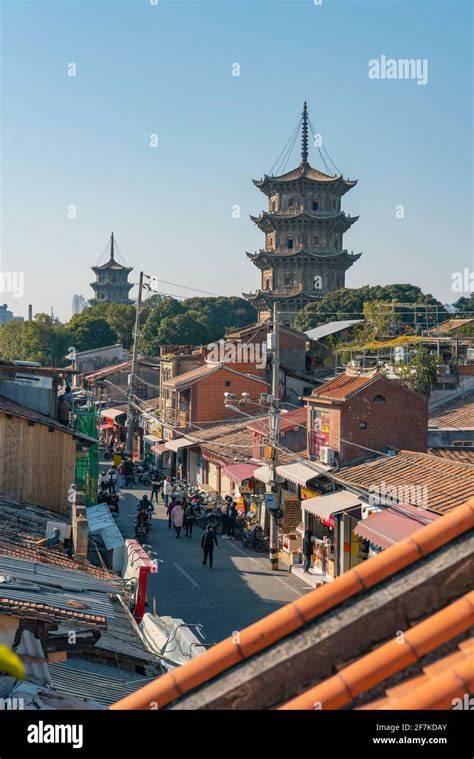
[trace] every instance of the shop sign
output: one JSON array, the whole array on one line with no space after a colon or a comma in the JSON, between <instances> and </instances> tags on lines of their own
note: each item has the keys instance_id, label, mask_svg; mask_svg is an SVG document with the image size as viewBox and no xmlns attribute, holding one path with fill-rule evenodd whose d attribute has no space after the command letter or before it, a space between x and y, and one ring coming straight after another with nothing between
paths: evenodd
<instances>
[{"instance_id":1,"label":"shop sign","mask_svg":"<svg viewBox=\"0 0 474 759\"><path fill-rule=\"evenodd\" d=\"M173 439L173 431L167 428L164 428L163 430L162 437L164 440L168 440L168 441Z\"/></svg>"},{"instance_id":2,"label":"shop sign","mask_svg":"<svg viewBox=\"0 0 474 759\"><path fill-rule=\"evenodd\" d=\"M330 516L329 519L330 520L322 519L321 518L321 522L325 525L333 529L334 529L335 523L334 516Z\"/></svg>"}]
</instances>

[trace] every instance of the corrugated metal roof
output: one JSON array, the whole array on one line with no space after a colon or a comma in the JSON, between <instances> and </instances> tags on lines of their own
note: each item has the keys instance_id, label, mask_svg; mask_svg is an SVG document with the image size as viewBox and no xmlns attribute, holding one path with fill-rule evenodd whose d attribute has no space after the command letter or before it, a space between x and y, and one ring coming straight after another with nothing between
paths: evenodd
<instances>
[{"instance_id":1,"label":"corrugated metal roof","mask_svg":"<svg viewBox=\"0 0 474 759\"><path fill-rule=\"evenodd\" d=\"M70 658L66 662L56 663L50 663L49 669L52 687L59 692L92 701L105 706L112 704L116 700L137 690L153 679L144 677L131 672L80 658Z\"/></svg>"},{"instance_id":2,"label":"corrugated metal roof","mask_svg":"<svg viewBox=\"0 0 474 759\"><path fill-rule=\"evenodd\" d=\"M314 328L306 331L305 333L311 340L319 340L327 336L332 335L345 330L363 321L364 320L348 320L332 321Z\"/></svg>"},{"instance_id":3,"label":"corrugated metal roof","mask_svg":"<svg viewBox=\"0 0 474 759\"><path fill-rule=\"evenodd\" d=\"M117 548L124 544L124 539L113 517L107 504L103 503L87 507L87 515L89 526L89 530L91 534L95 534L99 533L107 549L110 550Z\"/></svg>"}]
</instances>

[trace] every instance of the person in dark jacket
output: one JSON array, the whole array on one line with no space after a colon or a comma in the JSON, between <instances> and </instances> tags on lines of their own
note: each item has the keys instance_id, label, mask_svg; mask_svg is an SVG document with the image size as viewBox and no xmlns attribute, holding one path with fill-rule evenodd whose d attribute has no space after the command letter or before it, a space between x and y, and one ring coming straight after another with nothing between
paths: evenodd
<instances>
[{"instance_id":1,"label":"person in dark jacket","mask_svg":"<svg viewBox=\"0 0 474 759\"><path fill-rule=\"evenodd\" d=\"M227 517L227 534L230 538L235 540L235 535L236 521L238 513L235 502L232 502L228 508Z\"/></svg>"},{"instance_id":2,"label":"person in dark jacket","mask_svg":"<svg viewBox=\"0 0 474 759\"><path fill-rule=\"evenodd\" d=\"M202 564L206 567L207 559L209 557L209 565L212 570L213 563L213 556L214 546L217 546L217 538L213 529L211 525L209 525L206 531L203 532L201 539L201 546L204 552Z\"/></svg>"},{"instance_id":3,"label":"person in dark jacket","mask_svg":"<svg viewBox=\"0 0 474 759\"><path fill-rule=\"evenodd\" d=\"M303 541L304 569L304 573L308 573L311 566L312 561L313 549L313 541L312 534L311 530L306 530L305 535Z\"/></svg>"},{"instance_id":4,"label":"person in dark jacket","mask_svg":"<svg viewBox=\"0 0 474 759\"><path fill-rule=\"evenodd\" d=\"M195 519L195 508L192 502L186 505L184 520L185 532L186 537L192 538L193 527Z\"/></svg>"}]
</instances>

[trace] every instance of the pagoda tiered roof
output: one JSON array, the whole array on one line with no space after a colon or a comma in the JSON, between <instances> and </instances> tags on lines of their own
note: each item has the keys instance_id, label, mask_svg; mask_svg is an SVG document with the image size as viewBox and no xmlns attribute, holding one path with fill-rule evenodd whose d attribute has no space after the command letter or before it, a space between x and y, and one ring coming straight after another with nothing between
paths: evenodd
<instances>
[{"instance_id":1,"label":"pagoda tiered roof","mask_svg":"<svg viewBox=\"0 0 474 759\"><path fill-rule=\"evenodd\" d=\"M127 267L121 264L112 257L107 261L107 262L99 266L95 266L91 267L95 274L100 271L111 270L121 270L129 274L133 269L133 267Z\"/></svg>"},{"instance_id":2,"label":"pagoda tiered roof","mask_svg":"<svg viewBox=\"0 0 474 759\"><path fill-rule=\"evenodd\" d=\"M269 262L276 258L281 260L286 259L293 259L297 257L310 257L317 260L337 259L346 260L352 263L356 261L361 257L362 253L350 253L345 249L341 251L331 251L327 252L323 251L311 251L304 248L279 251L271 251L262 249L254 253L246 252L246 256L258 267L260 263Z\"/></svg>"},{"instance_id":3,"label":"pagoda tiered roof","mask_svg":"<svg viewBox=\"0 0 474 759\"><path fill-rule=\"evenodd\" d=\"M359 216L353 217L346 215L344 211L340 211L333 213L328 213L324 214L317 211L300 210L290 214L264 211L257 217L250 215L251 220L258 226L261 231L266 232L273 231L276 222L286 222L296 220L301 221L336 222L345 232L358 220Z\"/></svg>"},{"instance_id":4,"label":"pagoda tiered roof","mask_svg":"<svg viewBox=\"0 0 474 759\"><path fill-rule=\"evenodd\" d=\"M356 185L358 180L354 180L344 179L343 174L328 175L314 168L306 161L301 161L298 167L282 175L277 176L269 175L264 175L263 179L257 180L252 180L255 186L262 190L266 194L270 194L276 190L279 185L302 180L302 179L309 180L315 183L331 184L335 190L343 194Z\"/></svg>"}]
</instances>

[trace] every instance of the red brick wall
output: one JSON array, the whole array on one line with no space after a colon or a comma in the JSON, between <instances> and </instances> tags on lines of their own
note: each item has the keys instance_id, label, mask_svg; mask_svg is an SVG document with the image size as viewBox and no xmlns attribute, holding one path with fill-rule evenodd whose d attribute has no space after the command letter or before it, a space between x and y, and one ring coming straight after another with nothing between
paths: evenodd
<instances>
[{"instance_id":1,"label":"red brick wall","mask_svg":"<svg viewBox=\"0 0 474 759\"><path fill-rule=\"evenodd\" d=\"M427 450L428 432L428 402L424 397L411 391L398 381L381 378L343 403L337 404L308 403L308 430L310 423L310 408L317 408L328 412L330 416L330 425L329 446L339 452L340 465L345 464L370 453L367 448L377 451L387 447L424 452ZM373 403L373 398L379 394L385 397L386 403ZM362 422L367 422L367 429L361 429L358 425ZM353 446L341 441L341 439L357 444Z\"/></svg>"},{"instance_id":2,"label":"red brick wall","mask_svg":"<svg viewBox=\"0 0 474 759\"><path fill-rule=\"evenodd\" d=\"M221 369L192 386L192 423L209 422L236 416L236 412L230 409L226 409L224 403L224 392L236 393L238 399L242 392L248 392L252 401L258 400L261 392L269 392L270 387L261 382ZM230 382L230 386L225 385L225 381ZM254 410L253 404L250 409Z\"/></svg>"},{"instance_id":3,"label":"red brick wall","mask_svg":"<svg viewBox=\"0 0 474 759\"><path fill-rule=\"evenodd\" d=\"M411 391L398 381L381 378L342 404L341 417L341 437L345 440L377 450L387 447L426 452L428 436L428 402L424 397ZM345 464L369 452L351 445L346 443L339 443L340 463ZM378 394L384 395L387 403L373 403L373 398ZM367 422L367 429L360 429L359 422Z\"/></svg>"}]
</instances>

